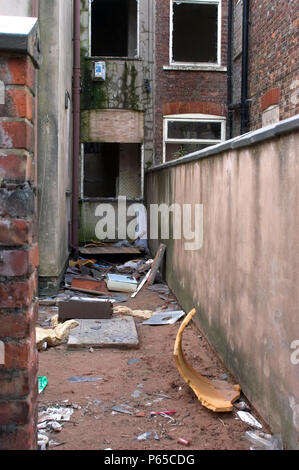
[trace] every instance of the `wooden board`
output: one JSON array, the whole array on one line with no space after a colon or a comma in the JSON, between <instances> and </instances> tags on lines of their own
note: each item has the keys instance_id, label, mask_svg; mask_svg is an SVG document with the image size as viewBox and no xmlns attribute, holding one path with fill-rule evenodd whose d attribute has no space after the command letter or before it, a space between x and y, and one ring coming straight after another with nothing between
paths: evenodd
<instances>
[{"instance_id":1,"label":"wooden board","mask_svg":"<svg viewBox=\"0 0 299 470\"><path fill-rule=\"evenodd\" d=\"M141 250L139 248L135 247L121 246L122 247L113 246L109 246L105 247L101 246L99 247L98 247L79 248L79 252L83 255L94 255L115 254L140 254Z\"/></svg>"}]
</instances>

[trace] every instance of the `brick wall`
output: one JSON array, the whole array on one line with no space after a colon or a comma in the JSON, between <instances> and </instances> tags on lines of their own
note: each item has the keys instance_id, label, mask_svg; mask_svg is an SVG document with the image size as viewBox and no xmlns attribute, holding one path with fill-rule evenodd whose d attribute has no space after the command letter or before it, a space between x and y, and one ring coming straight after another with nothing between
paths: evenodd
<instances>
[{"instance_id":1,"label":"brick wall","mask_svg":"<svg viewBox=\"0 0 299 470\"><path fill-rule=\"evenodd\" d=\"M37 287L38 246L37 242L36 205L34 159L35 140L34 129L36 77L37 73L30 56L1 53L0 64L0 82L3 91L0 104L0 347L0 449L36 449L37 351L35 345L35 323L37 316L37 302L35 298Z\"/></svg>"},{"instance_id":2,"label":"brick wall","mask_svg":"<svg viewBox=\"0 0 299 470\"><path fill-rule=\"evenodd\" d=\"M155 91L154 114L154 145L155 159L156 163L162 161L163 129L163 116L171 110L170 114L191 113L200 113L226 115L227 86L226 75L225 71L164 70L163 66L169 66L170 14L170 0L160 0L156 3L155 18ZM227 46L227 0L222 0L222 34L221 57L221 65L226 66Z\"/></svg>"},{"instance_id":3,"label":"brick wall","mask_svg":"<svg viewBox=\"0 0 299 470\"><path fill-rule=\"evenodd\" d=\"M298 56L298 38L299 12L297 0L274 0L270 2L266 0L250 0L249 45L249 56L248 61L249 73L248 78L250 106L250 131L262 127L262 114L270 106L279 105L279 110L276 119L282 120L299 113L299 79ZM236 48L240 38L239 30L240 22L240 10L242 6L241 0L235 4L234 13L235 24L234 25L234 44ZM241 75L237 57L234 72L234 99L236 100L240 87Z\"/></svg>"}]
</instances>

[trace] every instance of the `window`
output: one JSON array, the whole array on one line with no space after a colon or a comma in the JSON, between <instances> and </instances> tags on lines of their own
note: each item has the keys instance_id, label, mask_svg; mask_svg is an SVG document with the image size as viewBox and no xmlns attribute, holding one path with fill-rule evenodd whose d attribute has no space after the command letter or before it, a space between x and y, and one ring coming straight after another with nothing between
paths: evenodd
<instances>
[{"instance_id":1,"label":"window","mask_svg":"<svg viewBox=\"0 0 299 470\"><path fill-rule=\"evenodd\" d=\"M180 115L166 116L164 119L164 138L163 161L168 161L202 149L225 140L225 118L219 116L205 115L200 115Z\"/></svg>"},{"instance_id":2,"label":"window","mask_svg":"<svg viewBox=\"0 0 299 470\"><path fill-rule=\"evenodd\" d=\"M132 58L137 57L138 53L137 38L137 19L138 15L137 9L138 2L135 0L94 0L91 4L91 56L121 57L128 57Z\"/></svg>"},{"instance_id":3,"label":"window","mask_svg":"<svg viewBox=\"0 0 299 470\"><path fill-rule=\"evenodd\" d=\"M141 144L121 143L91 143L84 143L84 172L83 197L88 198L116 198L119 196L125 196L130 199L139 199L142 195L141 166L142 148Z\"/></svg>"},{"instance_id":4,"label":"window","mask_svg":"<svg viewBox=\"0 0 299 470\"><path fill-rule=\"evenodd\" d=\"M195 1L184 0L180 1L170 0L171 5L170 36L170 64L187 64L192 65L196 64L215 65L220 65L221 61L220 47L221 35L221 0L212 0L208 1L202 0L193 0Z\"/></svg>"}]
</instances>

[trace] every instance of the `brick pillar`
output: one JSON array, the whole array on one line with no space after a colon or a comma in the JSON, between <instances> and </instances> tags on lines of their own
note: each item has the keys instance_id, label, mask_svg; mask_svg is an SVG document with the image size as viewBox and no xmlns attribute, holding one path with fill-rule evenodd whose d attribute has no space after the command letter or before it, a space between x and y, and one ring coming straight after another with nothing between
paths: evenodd
<instances>
[{"instance_id":1,"label":"brick pillar","mask_svg":"<svg viewBox=\"0 0 299 470\"><path fill-rule=\"evenodd\" d=\"M34 167L35 157L34 153L35 145L34 125L35 111L37 66L26 49L24 53L0 52L0 137L0 449L17 450L27 450L36 449L37 389L37 374L38 356L35 344L35 323L37 316L37 302L36 297L38 256L37 227L36 183Z\"/></svg>"}]
</instances>

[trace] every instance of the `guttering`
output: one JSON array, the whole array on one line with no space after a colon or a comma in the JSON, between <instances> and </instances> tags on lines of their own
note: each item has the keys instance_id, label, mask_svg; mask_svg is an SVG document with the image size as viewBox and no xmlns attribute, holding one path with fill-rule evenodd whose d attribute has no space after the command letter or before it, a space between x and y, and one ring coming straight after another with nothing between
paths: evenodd
<instances>
[{"instance_id":1,"label":"guttering","mask_svg":"<svg viewBox=\"0 0 299 470\"><path fill-rule=\"evenodd\" d=\"M241 135L248 132L248 123L249 119L248 106L248 49L249 27L249 0L243 0L243 9L242 32L242 68L241 91L241 124L240 133Z\"/></svg>"},{"instance_id":2,"label":"guttering","mask_svg":"<svg viewBox=\"0 0 299 470\"><path fill-rule=\"evenodd\" d=\"M233 4L233 0L229 0L228 7L228 33L227 31L228 36L227 57L227 98L228 120L228 138L231 139L232 137L233 113L233 110L231 109L232 97L232 24Z\"/></svg>"},{"instance_id":3,"label":"guttering","mask_svg":"<svg viewBox=\"0 0 299 470\"><path fill-rule=\"evenodd\" d=\"M72 179L72 208L71 231L71 244L73 249L77 251L79 244L79 239L78 235L79 227L79 213L78 209L79 189L78 184L80 144L80 68L80 0L74 0L74 24L73 47L74 62L73 65L73 156Z\"/></svg>"}]
</instances>

